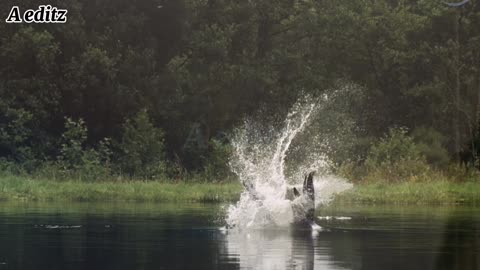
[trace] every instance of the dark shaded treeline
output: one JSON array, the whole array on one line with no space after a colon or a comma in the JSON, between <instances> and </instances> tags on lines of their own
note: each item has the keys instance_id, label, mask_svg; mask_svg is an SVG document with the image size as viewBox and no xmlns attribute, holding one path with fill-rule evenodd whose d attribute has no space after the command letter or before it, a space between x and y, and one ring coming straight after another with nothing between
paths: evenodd
<instances>
[{"instance_id":1,"label":"dark shaded treeline","mask_svg":"<svg viewBox=\"0 0 480 270\"><path fill-rule=\"evenodd\" d=\"M212 139L220 139L247 116L261 109L265 115L284 115L296 100L304 95L318 96L347 82L357 86L355 95L345 95L345 104L355 104L337 108L354 120L358 141L355 156L364 158L370 144L386 133L389 128L405 126L425 147L425 154L432 162L449 160L475 161L479 152L480 86L480 6L475 0L455 9L435 0L417 1L282 1L186 0L182 1L124 0L81 1L65 0L48 3L69 10L67 24L0 24L0 155L4 160L19 163L35 160L32 168L46 160L66 159L68 151L91 148L98 150L104 138L111 138L107 155L98 157L96 163L112 162L125 165L135 157L141 165L149 162L139 156L153 156L164 151L163 145L157 145L153 152L148 149L153 141L165 142L165 151L168 159L180 170L196 170L208 167L209 162L221 162L214 155L223 153ZM37 1L5 1L0 4L1 17L6 18L12 5L19 5L22 10L38 7ZM72 118L70 128L76 127L79 132L65 136L68 120ZM149 134L153 130L154 135L147 139L140 134ZM86 123L74 126L80 118Z\"/></svg>"}]
</instances>

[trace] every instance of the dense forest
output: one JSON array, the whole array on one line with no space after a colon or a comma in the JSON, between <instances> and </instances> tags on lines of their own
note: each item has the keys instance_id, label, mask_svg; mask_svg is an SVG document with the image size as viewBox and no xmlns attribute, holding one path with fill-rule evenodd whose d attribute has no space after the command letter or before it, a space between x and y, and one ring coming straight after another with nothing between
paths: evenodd
<instances>
[{"instance_id":1,"label":"dense forest","mask_svg":"<svg viewBox=\"0 0 480 270\"><path fill-rule=\"evenodd\" d=\"M177 178L195 172L204 172L215 178L224 173L229 149L228 134L248 116L260 112L265 115L284 116L295 102L304 96L315 98L335 89L342 89L332 107L332 116L351 119L353 136L347 150L331 153L338 164L371 164L384 161L386 148L403 147L426 160L429 166L443 168L454 163L478 168L480 148L480 2L472 1L458 7L450 6L439 0L354 0L323 1L319 0L175 0L57 0L48 4L69 10L67 24L0 24L0 169L4 171L61 176L80 175L86 179L99 179L113 174L144 178L154 178L162 174ZM14 4L22 10L39 7L37 0L1 1L1 17L5 19Z\"/></svg>"}]
</instances>

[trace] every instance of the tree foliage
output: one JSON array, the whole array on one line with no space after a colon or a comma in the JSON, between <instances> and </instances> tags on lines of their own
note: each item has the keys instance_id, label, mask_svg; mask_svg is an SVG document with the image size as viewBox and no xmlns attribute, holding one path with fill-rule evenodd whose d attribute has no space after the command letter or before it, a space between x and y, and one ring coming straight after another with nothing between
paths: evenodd
<instances>
[{"instance_id":1,"label":"tree foliage","mask_svg":"<svg viewBox=\"0 0 480 270\"><path fill-rule=\"evenodd\" d=\"M408 136L406 128L392 128L387 135L371 147L369 155L365 162L368 173L375 179L398 180L406 180L410 177L414 177L426 173L428 170L425 157L421 152L418 146L414 141L412 137Z\"/></svg>"},{"instance_id":2,"label":"tree foliage","mask_svg":"<svg viewBox=\"0 0 480 270\"><path fill-rule=\"evenodd\" d=\"M174 1L144 0L137 1L117 0L89 1L67 0L54 3L59 7L69 9L67 24L0 24L0 158L32 168L59 157L77 163L86 158L78 149L98 151L104 138L112 139L110 164L122 169L124 173L150 178L162 172L166 161L191 171L211 170L219 160L211 155L225 153L215 141L241 122L245 116L260 110L266 115L285 115L292 104L303 95L318 97L337 87L339 81L358 86L352 87L331 105L328 130L335 134L337 120L349 128L348 145L338 142L339 148L329 152L337 164L352 158L362 163L372 151L367 147L398 125L410 129L420 150L430 163L443 166L450 160L477 160L480 116L480 4L473 0L461 7L451 8L439 1L383 1L361 0L316 1L312 0L273 1L193 0ZM69 131L84 131L84 136L68 142ZM32 0L17 3L23 11L38 4ZM0 10L10 10L12 2L0 3ZM192 145L192 133L197 139ZM69 119L84 119L78 122Z\"/></svg>"},{"instance_id":3,"label":"tree foliage","mask_svg":"<svg viewBox=\"0 0 480 270\"><path fill-rule=\"evenodd\" d=\"M123 135L118 147L121 151L119 157L121 170L131 176L135 176L147 179L158 177L165 173L164 134L162 130L153 125L146 110L140 110L132 119L128 119L124 124L123 129Z\"/></svg>"}]
</instances>

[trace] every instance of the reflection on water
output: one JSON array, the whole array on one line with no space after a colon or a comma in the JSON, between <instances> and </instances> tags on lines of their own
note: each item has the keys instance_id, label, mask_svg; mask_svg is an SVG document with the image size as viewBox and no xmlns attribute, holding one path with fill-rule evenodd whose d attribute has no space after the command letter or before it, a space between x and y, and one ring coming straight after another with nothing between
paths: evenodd
<instances>
[{"instance_id":1,"label":"reflection on water","mask_svg":"<svg viewBox=\"0 0 480 270\"><path fill-rule=\"evenodd\" d=\"M267 270L274 269L303 269L307 270L320 269L345 269L339 265L336 266L329 254L322 252L322 248L315 245L314 241L317 236L310 231L306 230L257 230L248 232L230 232L227 236L226 242L228 249L229 256L238 258L240 269L263 269Z\"/></svg>"},{"instance_id":2,"label":"reflection on water","mask_svg":"<svg viewBox=\"0 0 480 270\"><path fill-rule=\"evenodd\" d=\"M403 207L350 207L323 209L317 214L325 217L317 221L325 228L317 234L299 228L238 231L222 229L221 205L125 204L75 204L66 206L55 204L1 204L0 206L0 269L196 269L480 269L480 209L463 207L447 208Z\"/></svg>"}]
</instances>

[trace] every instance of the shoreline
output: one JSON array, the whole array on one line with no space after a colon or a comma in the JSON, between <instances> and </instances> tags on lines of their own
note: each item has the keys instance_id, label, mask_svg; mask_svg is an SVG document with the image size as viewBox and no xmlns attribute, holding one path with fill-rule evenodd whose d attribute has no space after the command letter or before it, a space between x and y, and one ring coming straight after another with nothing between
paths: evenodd
<instances>
[{"instance_id":1,"label":"shoreline","mask_svg":"<svg viewBox=\"0 0 480 270\"><path fill-rule=\"evenodd\" d=\"M71 180L59 181L45 180L19 176L0 176L0 201L25 201L60 202L202 202L206 203L227 202L237 201L242 189L240 184L235 182L215 183L186 182L182 181L177 183L165 181L114 181L84 182Z\"/></svg>"},{"instance_id":2,"label":"shoreline","mask_svg":"<svg viewBox=\"0 0 480 270\"><path fill-rule=\"evenodd\" d=\"M439 181L431 181L427 182L406 182L396 183L378 182L357 184L350 190L336 196L332 203L337 204L393 205L480 205L480 182L461 182Z\"/></svg>"},{"instance_id":3,"label":"shoreline","mask_svg":"<svg viewBox=\"0 0 480 270\"><path fill-rule=\"evenodd\" d=\"M136 180L124 181L114 181L84 182L72 180L62 181L47 180L30 177L10 175L12 176L0 176L0 201L29 201L52 202L178 202L211 203L234 202L238 200L243 189L240 183L232 181L215 183L203 182L188 182L184 181L174 182L165 180L159 181L140 181ZM401 205L480 205L480 182L465 182L431 181L429 182L411 182L393 183L379 182L355 184L353 188L335 196L330 205L354 204L379 205Z\"/></svg>"}]
</instances>

